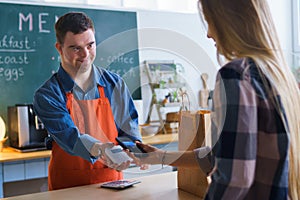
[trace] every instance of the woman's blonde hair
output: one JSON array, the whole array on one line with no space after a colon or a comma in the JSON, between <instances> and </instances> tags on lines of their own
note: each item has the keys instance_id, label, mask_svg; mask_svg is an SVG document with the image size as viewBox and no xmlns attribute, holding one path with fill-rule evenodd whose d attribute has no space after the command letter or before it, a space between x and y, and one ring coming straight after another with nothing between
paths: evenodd
<instances>
[{"instance_id":1,"label":"woman's blonde hair","mask_svg":"<svg viewBox=\"0 0 300 200\"><path fill-rule=\"evenodd\" d=\"M300 199L300 158L299 154L300 142L300 91L294 76L286 63L281 49L272 17L266 0L199 0L199 7L202 11L211 31L214 35L216 41L218 54L223 56L228 60L232 60L236 58L241 58L248 57L253 59L262 73L267 77L275 88L272 93L280 95L282 105L286 113L286 121L282 113L283 122L287 121L286 130L288 130L290 139L289 160L289 197L295 200Z\"/></svg>"}]
</instances>

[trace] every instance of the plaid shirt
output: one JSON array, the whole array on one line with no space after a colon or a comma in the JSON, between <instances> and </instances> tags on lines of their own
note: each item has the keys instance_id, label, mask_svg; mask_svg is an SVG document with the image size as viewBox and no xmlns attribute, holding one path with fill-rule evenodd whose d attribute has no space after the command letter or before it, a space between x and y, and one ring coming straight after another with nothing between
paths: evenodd
<instances>
[{"instance_id":1,"label":"plaid shirt","mask_svg":"<svg viewBox=\"0 0 300 200\"><path fill-rule=\"evenodd\" d=\"M218 71L214 94L214 108L212 114L212 130L214 134L216 143L213 147L214 162L215 170L212 175L212 181L209 187L206 199L229 199L274 200L281 200L288 199L288 160L289 138L277 108L273 104L275 98L269 92L263 84L263 81L254 62L249 59L237 59L227 64Z\"/></svg>"}]
</instances>

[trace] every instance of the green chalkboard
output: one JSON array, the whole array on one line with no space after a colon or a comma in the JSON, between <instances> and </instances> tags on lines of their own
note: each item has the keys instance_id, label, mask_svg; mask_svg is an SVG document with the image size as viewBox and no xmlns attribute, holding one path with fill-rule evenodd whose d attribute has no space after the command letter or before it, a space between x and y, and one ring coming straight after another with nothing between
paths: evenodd
<instances>
[{"instance_id":1,"label":"green chalkboard","mask_svg":"<svg viewBox=\"0 0 300 200\"><path fill-rule=\"evenodd\" d=\"M137 28L136 12L104 10L85 8L78 8L37 5L32 5L5 3L0 3L1 16L0 21L1 26L0 31L0 114L5 120L7 117L7 106L32 102L34 91L58 69L60 60L59 55L54 47L56 41L54 29L54 25L58 17L70 11L83 11L93 19L96 31L97 53L95 64L104 67L121 75L125 80L132 94L134 99L141 99L140 82Z\"/></svg>"}]
</instances>

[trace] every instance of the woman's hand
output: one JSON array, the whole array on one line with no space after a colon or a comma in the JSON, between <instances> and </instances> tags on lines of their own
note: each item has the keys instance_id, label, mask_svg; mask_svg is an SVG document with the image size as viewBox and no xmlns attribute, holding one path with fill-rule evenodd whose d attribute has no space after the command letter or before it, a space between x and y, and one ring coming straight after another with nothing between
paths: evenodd
<instances>
[{"instance_id":1,"label":"woman's hand","mask_svg":"<svg viewBox=\"0 0 300 200\"><path fill-rule=\"evenodd\" d=\"M146 169L148 168L148 164L161 164L162 158L163 153L164 155L164 151L153 146L147 144L139 143L141 142L136 142L136 144L139 148L143 149L146 153L140 154L135 154L128 152L127 152L130 157L133 158L133 163L134 163L138 166L140 166L142 170Z\"/></svg>"}]
</instances>

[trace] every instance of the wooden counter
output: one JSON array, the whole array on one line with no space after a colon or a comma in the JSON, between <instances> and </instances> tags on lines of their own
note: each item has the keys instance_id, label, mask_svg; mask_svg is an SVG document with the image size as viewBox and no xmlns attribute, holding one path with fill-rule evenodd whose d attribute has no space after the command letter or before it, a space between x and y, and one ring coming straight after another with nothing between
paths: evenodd
<instances>
[{"instance_id":1,"label":"wooden counter","mask_svg":"<svg viewBox=\"0 0 300 200\"><path fill-rule=\"evenodd\" d=\"M8 147L9 148L4 148L2 152L0 152L0 198L4 196L3 189L3 184L9 182L30 180L40 178L46 178L48 175L48 165L51 154L51 150L47 150L31 152L22 153L18 152L12 148ZM143 142L148 144L155 145L172 144L177 148L178 134L158 134L158 135L146 137L143 137Z\"/></svg>"},{"instance_id":2,"label":"wooden counter","mask_svg":"<svg viewBox=\"0 0 300 200\"><path fill-rule=\"evenodd\" d=\"M22 153L18 152L12 148L8 147L6 148L4 148L2 152L0 154L0 162L10 162L24 160L29 160L34 159L45 158L50 157L51 153L51 151L50 150L46 150L40 151L30 152Z\"/></svg>"},{"instance_id":3,"label":"wooden counter","mask_svg":"<svg viewBox=\"0 0 300 200\"><path fill-rule=\"evenodd\" d=\"M158 200L162 199L169 200L169 199L176 200L195 200L200 198L189 193L183 191L177 188L177 172L168 172L168 173L136 178L142 182L130 188L123 190L115 190L109 189L99 188L99 184L90 185L59 190L25 195L18 196L6 198L2 200L58 200L63 199L63 200L86 199L90 200L109 199L113 200L118 199L125 199L148 200Z\"/></svg>"}]
</instances>

